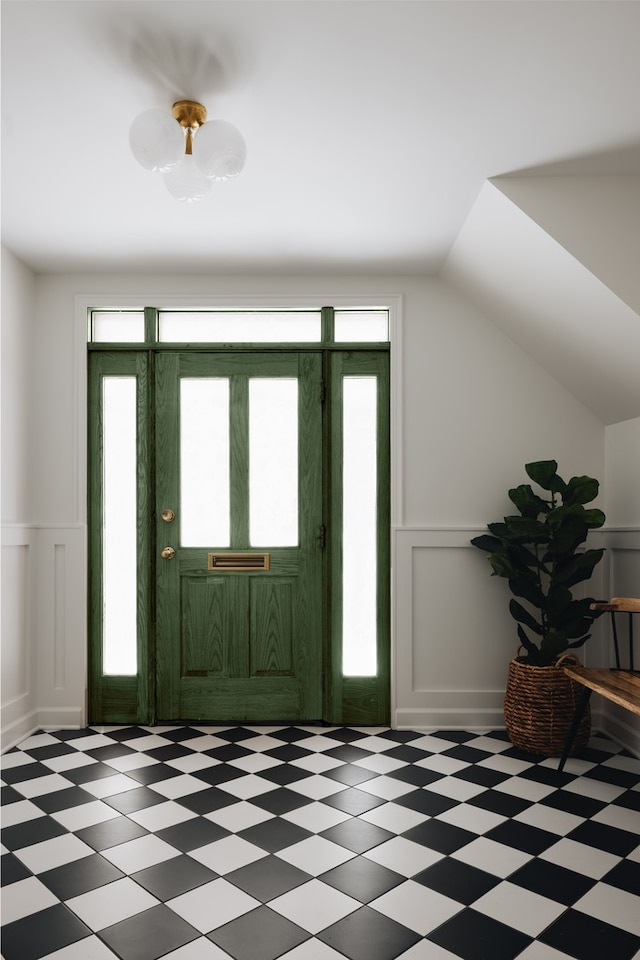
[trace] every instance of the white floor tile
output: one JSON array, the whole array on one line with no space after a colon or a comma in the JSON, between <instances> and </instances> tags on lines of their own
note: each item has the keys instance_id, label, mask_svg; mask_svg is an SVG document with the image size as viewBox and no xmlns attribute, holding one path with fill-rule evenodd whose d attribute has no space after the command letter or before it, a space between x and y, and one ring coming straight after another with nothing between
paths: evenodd
<instances>
[{"instance_id":1,"label":"white floor tile","mask_svg":"<svg viewBox=\"0 0 640 960\"><path fill-rule=\"evenodd\" d=\"M260 753L243 757L230 761L229 765L248 773L259 773L264 770L281 765L283 762L273 757L266 756Z\"/></svg>"},{"instance_id":2,"label":"white floor tile","mask_svg":"<svg viewBox=\"0 0 640 960\"><path fill-rule=\"evenodd\" d=\"M272 814L244 800L205 814L205 818L220 825L225 829L235 833L239 832L257 824L273 818Z\"/></svg>"},{"instance_id":3,"label":"white floor tile","mask_svg":"<svg viewBox=\"0 0 640 960\"><path fill-rule=\"evenodd\" d=\"M222 878L219 878L167 902L167 906L202 933L207 933L260 906L258 901Z\"/></svg>"},{"instance_id":4,"label":"white floor tile","mask_svg":"<svg viewBox=\"0 0 640 960\"><path fill-rule=\"evenodd\" d=\"M366 852L363 856L409 878L413 876L442 859L444 855L435 851L402 837L395 837Z\"/></svg>"},{"instance_id":5,"label":"white floor tile","mask_svg":"<svg viewBox=\"0 0 640 960\"><path fill-rule=\"evenodd\" d=\"M122 773L114 773L114 776L109 776L92 781L83 784L83 789L97 798L102 799L134 789L140 789L141 783Z\"/></svg>"},{"instance_id":6,"label":"white floor tile","mask_svg":"<svg viewBox=\"0 0 640 960\"><path fill-rule=\"evenodd\" d=\"M117 818L120 814L107 804L97 800L52 813L52 817L69 831L76 832L86 827Z\"/></svg>"},{"instance_id":7,"label":"white floor tile","mask_svg":"<svg viewBox=\"0 0 640 960\"><path fill-rule=\"evenodd\" d=\"M291 761L291 765L308 771L314 773L322 773L340 766L344 766L344 762L333 757L328 757L321 754L317 754L306 757L302 757L296 760Z\"/></svg>"},{"instance_id":8,"label":"white floor tile","mask_svg":"<svg viewBox=\"0 0 640 960\"><path fill-rule=\"evenodd\" d=\"M364 758L355 761L353 765L376 773L385 774L401 768L407 766L406 762L380 754Z\"/></svg>"},{"instance_id":9,"label":"white floor tile","mask_svg":"<svg viewBox=\"0 0 640 960\"><path fill-rule=\"evenodd\" d=\"M37 874L96 853L93 849L72 834L66 834L44 841L40 842L16 851L15 855L25 864L32 873Z\"/></svg>"},{"instance_id":10,"label":"white floor tile","mask_svg":"<svg viewBox=\"0 0 640 960\"><path fill-rule=\"evenodd\" d=\"M465 746L470 748L484 751L490 753L499 754L512 748L511 742L488 736L479 736L466 742Z\"/></svg>"},{"instance_id":11,"label":"white floor tile","mask_svg":"<svg viewBox=\"0 0 640 960\"><path fill-rule=\"evenodd\" d=\"M102 851L102 855L121 870L129 874L171 859L179 855L179 850L152 834L134 839Z\"/></svg>"},{"instance_id":12,"label":"white floor tile","mask_svg":"<svg viewBox=\"0 0 640 960\"><path fill-rule=\"evenodd\" d=\"M72 739L66 741L66 745L83 752L94 750L106 746L113 746L113 740L107 736L100 733L95 733L94 735L84 736ZM50 742L59 742L54 739Z\"/></svg>"},{"instance_id":13,"label":"white floor tile","mask_svg":"<svg viewBox=\"0 0 640 960\"><path fill-rule=\"evenodd\" d=\"M419 883L409 880L369 903L370 907L423 936L451 918L464 908L461 904Z\"/></svg>"},{"instance_id":14,"label":"white floor tile","mask_svg":"<svg viewBox=\"0 0 640 960\"><path fill-rule=\"evenodd\" d=\"M98 762L96 759L84 753L76 752L75 753L65 754L61 756L53 757L39 761L54 772L61 773L68 770L74 770L84 766L92 765Z\"/></svg>"},{"instance_id":15,"label":"white floor tile","mask_svg":"<svg viewBox=\"0 0 640 960\"><path fill-rule=\"evenodd\" d=\"M54 772L53 774L35 778L14 784L15 789L24 796L31 799L61 790L70 788L76 786L73 782Z\"/></svg>"},{"instance_id":16,"label":"white floor tile","mask_svg":"<svg viewBox=\"0 0 640 960\"><path fill-rule=\"evenodd\" d=\"M219 784L219 788L241 799L245 800L253 798L274 790L279 788L277 784L253 774L248 774L247 776L239 777L235 779ZM204 784L205 787L209 785Z\"/></svg>"},{"instance_id":17,"label":"white floor tile","mask_svg":"<svg viewBox=\"0 0 640 960\"><path fill-rule=\"evenodd\" d=\"M36 912L47 908L60 902L56 896L36 877L30 877L2 887L2 924L8 924Z\"/></svg>"},{"instance_id":18,"label":"white floor tile","mask_svg":"<svg viewBox=\"0 0 640 960\"><path fill-rule=\"evenodd\" d=\"M506 794L537 803L555 791L557 787L520 777L513 776L508 779L498 784L493 788L498 792Z\"/></svg>"},{"instance_id":19,"label":"white floor tile","mask_svg":"<svg viewBox=\"0 0 640 960\"><path fill-rule=\"evenodd\" d=\"M461 803L438 816L438 820L445 822L480 835L485 834L495 827L505 822L508 818L502 815L469 804Z\"/></svg>"},{"instance_id":20,"label":"white floor tile","mask_svg":"<svg viewBox=\"0 0 640 960\"><path fill-rule=\"evenodd\" d=\"M496 842L485 837L480 837L453 853L452 857L473 866L490 873L495 876L504 878L532 859L532 855Z\"/></svg>"},{"instance_id":21,"label":"white floor tile","mask_svg":"<svg viewBox=\"0 0 640 960\"><path fill-rule=\"evenodd\" d=\"M229 955L218 947L205 937L201 937L166 955L161 960L229 960Z\"/></svg>"},{"instance_id":22,"label":"white floor tile","mask_svg":"<svg viewBox=\"0 0 640 960\"><path fill-rule=\"evenodd\" d=\"M2 807L2 829L36 819L45 815L42 810L29 800L25 800L7 804Z\"/></svg>"},{"instance_id":23,"label":"white floor tile","mask_svg":"<svg viewBox=\"0 0 640 960\"><path fill-rule=\"evenodd\" d=\"M242 838L233 835L213 842L190 852L190 856L218 874L223 875L258 860L267 855L266 851L250 843Z\"/></svg>"},{"instance_id":24,"label":"white floor tile","mask_svg":"<svg viewBox=\"0 0 640 960\"><path fill-rule=\"evenodd\" d=\"M538 941L531 944L519 955L518 960L573 960L569 955L557 950Z\"/></svg>"},{"instance_id":25,"label":"white floor tile","mask_svg":"<svg viewBox=\"0 0 640 960\"><path fill-rule=\"evenodd\" d=\"M151 789L170 799L178 799L209 788L209 784L189 774L183 774L172 778L151 784Z\"/></svg>"},{"instance_id":26,"label":"white floor tile","mask_svg":"<svg viewBox=\"0 0 640 960\"><path fill-rule=\"evenodd\" d=\"M349 819L349 815L328 805L314 802L283 814L282 818L315 833L319 833Z\"/></svg>"},{"instance_id":27,"label":"white floor tile","mask_svg":"<svg viewBox=\"0 0 640 960\"><path fill-rule=\"evenodd\" d=\"M135 753L104 760L103 762L114 769L124 773L128 771L154 765L160 762L156 759L142 753Z\"/></svg>"},{"instance_id":28,"label":"white floor tile","mask_svg":"<svg viewBox=\"0 0 640 960\"><path fill-rule=\"evenodd\" d=\"M584 822L584 818L543 805L537 805L528 808L515 816L514 820L539 828L560 836L565 836L574 830Z\"/></svg>"},{"instance_id":29,"label":"white floor tile","mask_svg":"<svg viewBox=\"0 0 640 960\"><path fill-rule=\"evenodd\" d=\"M452 776L445 776L430 785L429 790L452 799L462 802L480 794L486 791L486 786Z\"/></svg>"},{"instance_id":30,"label":"white floor tile","mask_svg":"<svg viewBox=\"0 0 640 960\"><path fill-rule=\"evenodd\" d=\"M279 960L344 960L344 955L335 951L321 941L314 938L305 942L282 956Z\"/></svg>"},{"instance_id":31,"label":"white floor tile","mask_svg":"<svg viewBox=\"0 0 640 960\"><path fill-rule=\"evenodd\" d=\"M162 747L173 746L174 742L158 733L150 733L146 736L132 738L131 740L123 741L123 745L131 749L138 751L146 751Z\"/></svg>"},{"instance_id":32,"label":"white floor tile","mask_svg":"<svg viewBox=\"0 0 640 960\"><path fill-rule=\"evenodd\" d=\"M354 854L342 847L318 836L313 836L279 851L276 855L280 858L313 876L317 876L353 858Z\"/></svg>"},{"instance_id":33,"label":"white floor tile","mask_svg":"<svg viewBox=\"0 0 640 960\"><path fill-rule=\"evenodd\" d=\"M616 828L640 835L640 812L617 805L616 806L606 807L593 816L592 820L598 823L602 823Z\"/></svg>"},{"instance_id":34,"label":"white floor tile","mask_svg":"<svg viewBox=\"0 0 640 960\"><path fill-rule=\"evenodd\" d=\"M574 904L574 909L640 937L640 889L637 896L604 883L598 883Z\"/></svg>"},{"instance_id":35,"label":"white floor tile","mask_svg":"<svg viewBox=\"0 0 640 960\"><path fill-rule=\"evenodd\" d=\"M358 785L358 789L377 797L390 801L402 796L415 789L414 785L388 776L381 775Z\"/></svg>"},{"instance_id":36,"label":"white floor tile","mask_svg":"<svg viewBox=\"0 0 640 960\"><path fill-rule=\"evenodd\" d=\"M158 905L159 901L127 876L67 901L69 907L92 931L98 931Z\"/></svg>"},{"instance_id":37,"label":"white floor tile","mask_svg":"<svg viewBox=\"0 0 640 960\"><path fill-rule=\"evenodd\" d=\"M42 960L118 960L117 955L110 950L106 945L95 936L90 936L54 952L46 955Z\"/></svg>"},{"instance_id":38,"label":"white floor tile","mask_svg":"<svg viewBox=\"0 0 640 960\"><path fill-rule=\"evenodd\" d=\"M273 749L282 748L283 742L275 737L262 733L254 737L242 741L242 746L247 749L261 753ZM276 758L267 758L271 760Z\"/></svg>"},{"instance_id":39,"label":"white floor tile","mask_svg":"<svg viewBox=\"0 0 640 960\"><path fill-rule=\"evenodd\" d=\"M269 902L269 907L313 934L317 933L358 909L362 906L361 902L314 879Z\"/></svg>"},{"instance_id":40,"label":"white floor tile","mask_svg":"<svg viewBox=\"0 0 640 960\"><path fill-rule=\"evenodd\" d=\"M166 761L167 765L184 773L194 773L198 771L219 765L220 761L212 757L207 756L200 752L194 752L193 754L187 755Z\"/></svg>"},{"instance_id":41,"label":"white floor tile","mask_svg":"<svg viewBox=\"0 0 640 960\"><path fill-rule=\"evenodd\" d=\"M59 741L53 736L47 733L39 733L29 737L20 743L20 750L28 750L35 749L46 746L59 745Z\"/></svg>"},{"instance_id":42,"label":"white floor tile","mask_svg":"<svg viewBox=\"0 0 640 960\"><path fill-rule=\"evenodd\" d=\"M402 954L400 960L460 960L459 956L455 955L434 943L430 941L421 940L406 952Z\"/></svg>"},{"instance_id":43,"label":"white floor tile","mask_svg":"<svg viewBox=\"0 0 640 960\"><path fill-rule=\"evenodd\" d=\"M485 768L509 775L515 776L535 765L531 762L500 755L496 755L484 759L478 762L478 767Z\"/></svg>"},{"instance_id":44,"label":"white floor tile","mask_svg":"<svg viewBox=\"0 0 640 960\"><path fill-rule=\"evenodd\" d=\"M428 819L428 816L395 803L389 802L361 815L361 819L398 834L403 833Z\"/></svg>"},{"instance_id":45,"label":"white floor tile","mask_svg":"<svg viewBox=\"0 0 640 960\"><path fill-rule=\"evenodd\" d=\"M426 735L410 741L410 747L420 750L423 750L427 753L440 753L458 745L457 743L450 741L443 738L430 735Z\"/></svg>"},{"instance_id":46,"label":"white floor tile","mask_svg":"<svg viewBox=\"0 0 640 960\"><path fill-rule=\"evenodd\" d=\"M567 906L508 882L504 881L473 903L472 908L532 937L537 936L566 910Z\"/></svg>"},{"instance_id":47,"label":"white floor tile","mask_svg":"<svg viewBox=\"0 0 640 960\"><path fill-rule=\"evenodd\" d=\"M288 789L315 800L320 800L343 791L349 787L330 778L320 775L313 775L292 783L288 785Z\"/></svg>"},{"instance_id":48,"label":"white floor tile","mask_svg":"<svg viewBox=\"0 0 640 960\"><path fill-rule=\"evenodd\" d=\"M4 754L0 758L0 765L2 770L14 769L17 767L35 764L36 762L32 757L20 749L16 751Z\"/></svg>"},{"instance_id":49,"label":"white floor tile","mask_svg":"<svg viewBox=\"0 0 640 960\"><path fill-rule=\"evenodd\" d=\"M627 790L623 787L597 780L586 776L575 779L561 789L566 792L592 798L606 803L610 803Z\"/></svg>"},{"instance_id":50,"label":"white floor tile","mask_svg":"<svg viewBox=\"0 0 640 960\"><path fill-rule=\"evenodd\" d=\"M415 766L433 771L447 776L469 767L470 763L440 754L426 757L416 762Z\"/></svg>"},{"instance_id":51,"label":"white floor tile","mask_svg":"<svg viewBox=\"0 0 640 960\"><path fill-rule=\"evenodd\" d=\"M540 858L559 865L594 879L599 879L620 862L621 858L585 844L564 837L556 843L540 854Z\"/></svg>"},{"instance_id":52,"label":"white floor tile","mask_svg":"<svg viewBox=\"0 0 640 960\"><path fill-rule=\"evenodd\" d=\"M640 777L640 759L634 757L619 755L615 755L605 761L603 765L605 768L609 767L626 771Z\"/></svg>"},{"instance_id":53,"label":"white floor tile","mask_svg":"<svg viewBox=\"0 0 640 960\"><path fill-rule=\"evenodd\" d=\"M195 818L196 813L173 801L164 802L128 814L129 818L150 831L156 832L167 827Z\"/></svg>"}]
</instances>

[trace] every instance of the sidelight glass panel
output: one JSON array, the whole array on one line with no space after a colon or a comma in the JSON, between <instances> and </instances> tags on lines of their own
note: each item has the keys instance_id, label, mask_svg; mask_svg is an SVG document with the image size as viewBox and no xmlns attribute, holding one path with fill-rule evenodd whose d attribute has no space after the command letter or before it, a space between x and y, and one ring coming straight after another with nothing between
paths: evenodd
<instances>
[{"instance_id":1,"label":"sidelight glass panel","mask_svg":"<svg viewBox=\"0 0 640 960\"><path fill-rule=\"evenodd\" d=\"M348 676L375 676L377 672L377 401L377 379L373 377L347 377L343 381L343 537L342 548L343 570L343 675Z\"/></svg>"},{"instance_id":2,"label":"sidelight glass panel","mask_svg":"<svg viewBox=\"0 0 640 960\"><path fill-rule=\"evenodd\" d=\"M103 674L108 675L137 675L137 532L136 519L137 497L136 485L137 469L136 443L137 429L136 425L137 385L135 377L104 377L103 382L103 529L102 533L103 569Z\"/></svg>"},{"instance_id":3,"label":"sidelight glass panel","mask_svg":"<svg viewBox=\"0 0 640 960\"><path fill-rule=\"evenodd\" d=\"M371 310L336 310L334 322L334 337L336 342L387 342L389 338L389 311L385 309L373 309Z\"/></svg>"},{"instance_id":4,"label":"sidelight glass panel","mask_svg":"<svg viewBox=\"0 0 640 960\"><path fill-rule=\"evenodd\" d=\"M180 504L181 542L183 546L207 546L226 547L230 545L230 483L229 380L225 378L182 378L180 382Z\"/></svg>"},{"instance_id":5,"label":"sidelight glass panel","mask_svg":"<svg viewBox=\"0 0 640 960\"><path fill-rule=\"evenodd\" d=\"M298 544L298 380L284 378L250 378L249 383L249 438L250 546L293 546Z\"/></svg>"},{"instance_id":6,"label":"sidelight glass panel","mask_svg":"<svg viewBox=\"0 0 640 960\"><path fill-rule=\"evenodd\" d=\"M143 310L122 311L92 311L91 318L91 338L93 342L145 342L145 323Z\"/></svg>"},{"instance_id":7,"label":"sidelight glass panel","mask_svg":"<svg viewBox=\"0 0 640 960\"><path fill-rule=\"evenodd\" d=\"M257 343L270 342L319 342L321 338L321 311L189 311L173 312L164 310L159 312L159 342Z\"/></svg>"}]
</instances>

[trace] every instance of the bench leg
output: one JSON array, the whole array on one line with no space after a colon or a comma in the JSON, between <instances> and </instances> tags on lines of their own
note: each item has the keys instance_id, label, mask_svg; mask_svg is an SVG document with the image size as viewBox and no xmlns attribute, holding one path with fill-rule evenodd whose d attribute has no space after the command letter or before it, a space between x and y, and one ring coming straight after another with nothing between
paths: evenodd
<instances>
[{"instance_id":1,"label":"bench leg","mask_svg":"<svg viewBox=\"0 0 640 960\"><path fill-rule=\"evenodd\" d=\"M569 755L577 732L592 692L590 688L584 687L581 692L570 728L568 732L562 756L558 768L558 772L562 771Z\"/></svg>"}]
</instances>

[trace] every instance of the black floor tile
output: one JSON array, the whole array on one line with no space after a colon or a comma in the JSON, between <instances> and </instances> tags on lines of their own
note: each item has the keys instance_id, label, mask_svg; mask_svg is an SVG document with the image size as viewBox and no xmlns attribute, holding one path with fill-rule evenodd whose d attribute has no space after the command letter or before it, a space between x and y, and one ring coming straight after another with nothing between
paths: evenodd
<instances>
[{"instance_id":1,"label":"black floor tile","mask_svg":"<svg viewBox=\"0 0 640 960\"><path fill-rule=\"evenodd\" d=\"M378 774L364 768L345 764L342 766L325 771L323 775L342 783L352 786L356 786L361 783L377 778Z\"/></svg>"},{"instance_id":2,"label":"black floor tile","mask_svg":"<svg viewBox=\"0 0 640 960\"><path fill-rule=\"evenodd\" d=\"M616 958L616 960L631 960L640 948L640 938L580 912L570 909L549 926L538 938L541 942L566 953L578 960L600 960L604 957Z\"/></svg>"},{"instance_id":3,"label":"black floor tile","mask_svg":"<svg viewBox=\"0 0 640 960\"><path fill-rule=\"evenodd\" d=\"M180 805L201 816L223 808L237 802L237 798L233 796L229 793L216 787L205 788L205 789L180 798Z\"/></svg>"},{"instance_id":4,"label":"black floor tile","mask_svg":"<svg viewBox=\"0 0 640 960\"><path fill-rule=\"evenodd\" d=\"M149 786L181 775L181 771L162 762L158 762L153 764L128 770L127 769L126 776L137 781L142 785Z\"/></svg>"},{"instance_id":5,"label":"black floor tile","mask_svg":"<svg viewBox=\"0 0 640 960\"><path fill-rule=\"evenodd\" d=\"M379 806L383 805L386 801L370 793L353 788L341 791L333 796L325 798L324 803L337 809L349 814L351 816L357 816L374 809Z\"/></svg>"},{"instance_id":6,"label":"black floor tile","mask_svg":"<svg viewBox=\"0 0 640 960\"><path fill-rule=\"evenodd\" d=\"M319 939L351 960L393 960L398 957L421 939L416 933L393 920L382 915L368 906L362 908L344 918L318 934Z\"/></svg>"},{"instance_id":7,"label":"black floor tile","mask_svg":"<svg viewBox=\"0 0 640 960\"><path fill-rule=\"evenodd\" d=\"M200 816L156 831L156 836L185 853L228 836L230 832L214 822Z\"/></svg>"},{"instance_id":8,"label":"black floor tile","mask_svg":"<svg viewBox=\"0 0 640 960\"><path fill-rule=\"evenodd\" d=\"M488 788L494 787L508 779L510 775L485 767L474 766L472 765L461 770L453 774L456 778L475 783Z\"/></svg>"},{"instance_id":9,"label":"black floor tile","mask_svg":"<svg viewBox=\"0 0 640 960\"><path fill-rule=\"evenodd\" d=\"M276 817L265 822L257 824L238 833L239 837L271 853L275 853L312 836L311 832L294 823Z\"/></svg>"},{"instance_id":10,"label":"black floor tile","mask_svg":"<svg viewBox=\"0 0 640 960\"><path fill-rule=\"evenodd\" d=\"M20 860L11 853L6 853L0 857L0 873L2 886L8 885L32 876L31 871L28 870Z\"/></svg>"},{"instance_id":11,"label":"black floor tile","mask_svg":"<svg viewBox=\"0 0 640 960\"><path fill-rule=\"evenodd\" d=\"M0 833L0 840L8 850L13 851L63 835L68 832L58 822L47 816L43 816L2 829Z\"/></svg>"},{"instance_id":12,"label":"black floor tile","mask_svg":"<svg viewBox=\"0 0 640 960\"><path fill-rule=\"evenodd\" d=\"M445 854L450 854L476 839L477 835L460 827L435 819L430 819L406 831L402 835L405 839L413 841L438 852Z\"/></svg>"},{"instance_id":13,"label":"black floor tile","mask_svg":"<svg viewBox=\"0 0 640 960\"><path fill-rule=\"evenodd\" d=\"M312 876L276 856L270 855L225 875L225 879L263 903L267 902L311 880Z\"/></svg>"},{"instance_id":14,"label":"black floor tile","mask_svg":"<svg viewBox=\"0 0 640 960\"><path fill-rule=\"evenodd\" d=\"M100 762L108 761L135 754L136 751L119 743L115 743L111 745L99 747L86 751L88 755Z\"/></svg>"},{"instance_id":15,"label":"black floor tile","mask_svg":"<svg viewBox=\"0 0 640 960\"><path fill-rule=\"evenodd\" d=\"M84 784L115 776L118 772L115 768L107 764L95 761L95 762L64 771L64 778L79 786Z\"/></svg>"},{"instance_id":16,"label":"black floor tile","mask_svg":"<svg viewBox=\"0 0 640 960\"><path fill-rule=\"evenodd\" d=\"M53 771L48 767L35 761L31 763L24 764L6 769L2 770L2 778L6 784L15 786L20 793L19 784L23 782L32 780L41 777L52 775Z\"/></svg>"},{"instance_id":17,"label":"black floor tile","mask_svg":"<svg viewBox=\"0 0 640 960\"><path fill-rule=\"evenodd\" d=\"M161 904L100 931L100 936L115 952L122 960L154 960L170 952L199 937L200 933L173 911Z\"/></svg>"},{"instance_id":18,"label":"black floor tile","mask_svg":"<svg viewBox=\"0 0 640 960\"><path fill-rule=\"evenodd\" d=\"M2 955L5 960L37 960L66 946L91 935L91 931L64 904L60 903L11 923L2 926Z\"/></svg>"},{"instance_id":19,"label":"black floor tile","mask_svg":"<svg viewBox=\"0 0 640 960\"><path fill-rule=\"evenodd\" d=\"M463 744L461 744L445 751L441 755L465 762L472 763L477 763L494 755L482 750Z\"/></svg>"},{"instance_id":20,"label":"black floor tile","mask_svg":"<svg viewBox=\"0 0 640 960\"><path fill-rule=\"evenodd\" d=\"M153 748L147 751L147 755L161 762L165 762L178 759L187 756L192 755L193 751L184 746L179 743L173 743Z\"/></svg>"},{"instance_id":21,"label":"black floor tile","mask_svg":"<svg viewBox=\"0 0 640 960\"><path fill-rule=\"evenodd\" d=\"M464 905L470 905L486 893L500 882L499 878L478 868L449 857L445 857L425 870L416 875L412 879Z\"/></svg>"},{"instance_id":22,"label":"black floor tile","mask_svg":"<svg viewBox=\"0 0 640 960\"><path fill-rule=\"evenodd\" d=\"M257 736L256 732L247 728L240 726L231 725L227 728L220 731L216 731L215 736L218 739L224 740L230 743L234 743L249 739L255 738Z\"/></svg>"},{"instance_id":23,"label":"black floor tile","mask_svg":"<svg viewBox=\"0 0 640 960\"><path fill-rule=\"evenodd\" d=\"M509 876L509 882L515 884L547 898L566 905L571 906L591 889L596 881L591 878L559 865L540 859L533 859Z\"/></svg>"},{"instance_id":24,"label":"black floor tile","mask_svg":"<svg viewBox=\"0 0 640 960\"><path fill-rule=\"evenodd\" d=\"M311 799L288 789L283 787L268 792L254 798L252 802L261 808L277 816L279 816L309 804Z\"/></svg>"},{"instance_id":25,"label":"black floor tile","mask_svg":"<svg viewBox=\"0 0 640 960\"><path fill-rule=\"evenodd\" d=\"M640 862L636 862L629 860L624 860L619 863L608 873L602 879L603 882L640 897Z\"/></svg>"},{"instance_id":26,"label":"black floor tile","mask_svg":"<svg viewBox=\"0 0 640 960\"><path fill-rule=\"evenodd\" d=\"M530 937L471 908L467 908L430 933L426 938L465 960L513 960L533 941Z\"/></svg>"},{"instance_id":27,"label":"black floor tile","mask_svg":"<svg viewBox=\"0 0 640 960\"><path fill-rule=\"evenodd\" d=\"M110 862L98 854L94 854L39 874L38 879L43 883L62 901L75 897L126 876Z\"/></svg>"},{"instance_id":28,"label":"black floor tile","mask_svg":"<svg viewBox=\"0 0 640 960\"><path fill-rule=\"evenodd\" d=\"M125 816L121 816L82 829L76 832L77 837L95 850L100 851L146 835L148 831Z\"/></svg>"},{"instance_id":29,"label":"black floor tile","mask_svg":"<svg viewBox=\"0 0 640 960\"><path fill-rule=\"evenodd\" d=\"M69 754L73 754L77 751L72 747L68 746L62 742L29 749L26 753L37 761L41 761Z\"/></svg>"},{"instance_id":30,"label":"black floor tile","mask_svg":"<svg viewBox=\"0 0 640 960\"><path fill-rule=\"evenodd\" d=\"M442 774L436 772L422 767L412 765L408 765L391 771L386 775L405 783L410 784L416 788L424 787L442 778Z\"/></svg>"},{"instance_id":31,"label":"black floor tile","mask_svg":"<svg viewBox=\"0 0 640 960\"><path fill-rule=\"evenodd\" d=\"M384 866L362 857L356 857L321 875L320 879L351 897L363 903L368 903L402 883L406 881L406 877Z\"/></svg>"},{"instance_id":32,"label":"black floor tile","mask_svg":"<svg viewBox=\"0 0 640 960\"><path fill-rule=\"evenodd\" d=\"M218 760L223 763L227 763L231 761L247 757L252 755L251 751L235 743L229 743L224 745L215 747L209 750L204 751L204 755Z\"/></svg>"},{"instance_id":33,"label":"black floor tile","mask_svg":"<svg viewBox=\"0 0 640 960\"><path fill-rule=\"evenodd\" d=\"M10 786L2 786L0 789L0 803L2 806L17 802L24 800L24 796L20 793Z\"/></svg>"},{"instance_id":34,"label":"black floor tile","mask_svg":"<svg viewBox=\"0 0 640 960\"><path fill-rule=\"evenodd\" d=\"M634 790L628 790L614 800L612 806L614 807L619 806L640 812L640 791Z\"/></svg>"},{"instance_id":35,"label":"black floor tile","mask_svg":"<svg viewBox=\"0 0 640 960\"><path fill-rule=\"evenodd\" d=\"M324 751L324 755L346 763L353 763L359 760L364 760L368 759L372 756L372 752L361 748L357 744L347 744Z\"/></svg>"},{"instance_id":36,"label":"black floor tile","mask_svg":"<svg viewBox=\"0 0 640 960\"><path fill-rule=\"evenodd\" d=\"M332 842L336 843L357 854L361 854L395 836L393 833L367 821L356 818L351 818L322 832L320 836Z\"/></svg>"},{"instance_id":37,"label":"black floor tile","mask_svg":"<svg viewBox=\"0 0 640 960\"><path fill-rule=\"evenodd\" d=\"M235 960L274 960L310 938L310 934L279 914L263 906L209 933L208 938L228 953Z\"/></svg>"},{"instance_id":38,"label":"black floor tile","mask_svg":"<svg viewBox=\"0 0 640 960\"><path fill-rule=\"evenodd\" d=\"M515 820L508 820L491 829L485 836L489 839L510 846L527 853L537 856L557 842L559 838L556 834Z\"/></svg>"},{"instance_id":39,"label":"black floor tile","mask_svg":"<svg viewBox=\"0 0 640 960\"><path fill-rule=\"evenodd\" d=\"M159 900L164 902L196 888L217 878L217 874L202 864L187 855L182 855L152 866L132 874L133 879Z\"/></svg>"},{"instance_id":40,"label":"black floor tile","mask_svg":"<svg viewBox=\"0 0 640 960\"><path fill-rule=\"evenodd\" d=\"M494 790L487 790L482 793L474 797L470 798L467 802L471 805L510 818L514 817L532 805L530 801Z\"/></svg>"},{"instance_id":41,"label":"black floor tile","mask_svg":"<svg viewBox=\"0 0 640 960\"><path fill-rule=\"evenodd\" d=\"M541 803L545 805L586 819L592 817L606 806L605 803L597 800L560 789L544 798Z\"/></svg>"},{"instance_id":42,"label":"black floor tile","mask_svg":"<svg viewBox=\"0 0 640 960\"><path fill-rule=\"evenodd\" d=\"M429 792L428 789L421 789L399 797L393 802L428 816L435 817L457 806L458 802L441 794Z\"/></svg>"},{"instance_id":43,"label":"black floor tile","mask_svg":"<svg viewBox=\"0 0 640 960\"><path fill-rule=\"evenodd\" d=\"M166 801L166 797L146 787L142 787L129 790L122 793L107 797L103 801L120 813L127 814L139 811Z\"/></svg>"},{"instance_id":44,"label":"black floor tile","mask_svg":"<svg viewBox=\"0 0 640 960\"><path fill-rule=\"evenodd\" d=\"M285 763L290 763L296 760L309 756L309 750L296 743L287 743L266 751L265 755L281 761Z\"/></svg>"},{"instance_id":45,"label":"black floor tile","mask_svg":"<svg viewBox=\"0 0 640 960\"><path fill-rule=\"evenodd\" d=\"M34 798L34 802L40 809L49 814L91 802L95 802L95 797L87 791L78 786L74 786L66 789L59 790Z\"/></svg>"},{"instance_id":46,"label":"black floor tile","mask_svg":"<svg viewBox=\"0 0 640 960\"><path fill-rule=\"evenodd\" d=\"M298 782L311 776L311 772L284 762L279 765L261 771L260 776L269 781L283 786L287 786L292 783Z\"/></svg>"},{"instance_id":47,"label":"black floor tile","mask_svg":"<svg viewBox=\"0 0 640 960\"><path fill-rule=\"evenodd\" d=\"M587 821L566 835L569 839L592 846L617 856L626 857L638 846L639 838L636 834L604 824L593 821Z\"/></svg>"}]
</instances>

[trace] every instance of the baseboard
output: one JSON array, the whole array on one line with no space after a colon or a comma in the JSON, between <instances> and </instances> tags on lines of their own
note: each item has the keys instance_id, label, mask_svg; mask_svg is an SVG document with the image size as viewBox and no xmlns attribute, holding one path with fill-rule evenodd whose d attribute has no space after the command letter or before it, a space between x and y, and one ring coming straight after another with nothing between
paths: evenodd
<instances>
[{"instance_id":1,"label":"baseboard","mask_svg":"<svg viewBox=\"0 0 640 960\"><path fill-rule=\"evenodd\" d=\"M37 711L32 711L3 726L0 737L1 743L1 752L3 753L15 746L39 729L39 719Z\"/></svg>"},{"instance_id":2,"label":"baseboard","mask_svg":"<svg viewBox=\"0 0 640 960\"><path fill-rule=\"evenodd\" d=\"M619 744L632 754L640 759L640 730L631 726L618 717L612 717L611 715L603 714L599 718L599 726L603 733Z\"/></svg>"},{"instance_id":3,"label":"baseboard","mask_svg":"<svg viewBox=\"0 0 640 960\"><path fill-rule=\"evenodd\" d=\"M502 709L466 709L395 709L393 720L394 729L417 730L467 730L471 732L482 732L495 729L504 729L504 719Z\"/></svg>"}]
</instances>

